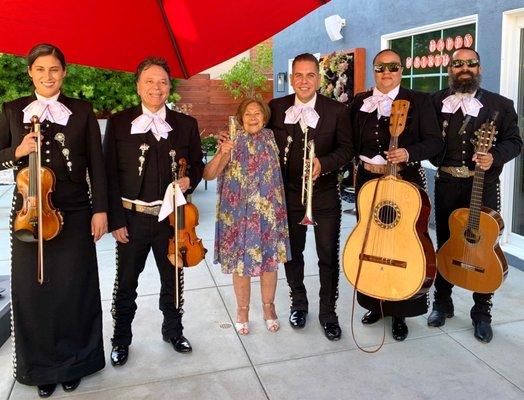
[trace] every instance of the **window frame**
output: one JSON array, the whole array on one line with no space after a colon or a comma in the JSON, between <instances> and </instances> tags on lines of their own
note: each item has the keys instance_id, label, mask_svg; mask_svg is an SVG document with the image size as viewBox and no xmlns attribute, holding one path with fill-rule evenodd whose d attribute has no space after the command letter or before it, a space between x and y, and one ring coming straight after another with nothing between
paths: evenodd
<instances>
[{"instance_id":1,"label":"window frame","mask_svg":"<svg viewBox=\"0 0 524 400\"><path fill-rule=\"evenodd\" d=\"M478 23L478 14L474 14L468 16L462 17L422 26L408 29L387 34L381 36L381 50L389 48L390 41L397 39L400 39L430 32L437 30L443 30L464 25L475 24L475 39L473 45L473 49L477 50L477 44L479 40ZM412 86L413 78L438 77L440 81L444 75L445 78L445 73L425 73L414 74L412 73L406 76L403 75L402 79L410 79L410 86Z\"/></svg>"}]
</instances>

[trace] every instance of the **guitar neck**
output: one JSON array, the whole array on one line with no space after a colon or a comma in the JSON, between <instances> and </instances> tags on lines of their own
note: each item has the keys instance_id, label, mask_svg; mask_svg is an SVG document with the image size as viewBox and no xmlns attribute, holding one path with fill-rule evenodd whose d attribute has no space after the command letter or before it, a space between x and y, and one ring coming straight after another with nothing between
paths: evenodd
<instances>
[{"instance_id":1,"label":"guitar neck","mask_svg":"<svg viewBox=\"0 0 524 400\"><path fill-rule=\"evenodd\" d=\"M480 220L480 215L482 204L483 189L484 177L484 172L477 164L475 168L475 173L472 185L472 190L470 202L470 207L468 219L468 228L469 228L478 232Z\"/></svg>"},{"instance_id":2,"label":"guitar neck","mask_svg":"<svg viewBox=\"0 0 524 400\"><path fill-rule=\"evenodd\" d=\"M386 174L386 176L391 175L397 177L398 169L398 165L390 162L391 161L387 161ZM398 148L398 136L391 136L390 138L390 142L388 151L390 151L394 150Z\"/></svg>"}]
</instances>

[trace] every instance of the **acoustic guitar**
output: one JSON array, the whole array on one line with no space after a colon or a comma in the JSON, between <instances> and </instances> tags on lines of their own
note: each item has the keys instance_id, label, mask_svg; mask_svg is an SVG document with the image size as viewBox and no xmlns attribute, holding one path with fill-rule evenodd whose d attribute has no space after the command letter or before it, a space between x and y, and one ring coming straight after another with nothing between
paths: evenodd
<instances>
[{"instance_id":1,"label":"acoustic guitar","mask_svg":"<svg viewBox=\"0 0 524 400\"><path fill-rule=\"evenodd\" d=\"M357 206L359 217L357 224L346 242L343 255L343 264L344 272L348 280L359 292L381 300L397 301L407 299L414 296L423 288L427 291L432 282L435 273L434 262L435 253L427 232L427 222L429 214L429 201L425 192L415 185L400 178L397 173L398 166L388 162L386 175L369 181L362 186L357 198ZM395 100L392 105L390 120L390 152L398 147L398 137L404 131L410 102L403 100ZM432 261L433 269L426 269L427 261ZM425 250L429 255L427 259Z\"/></svg>"},{"instance_id":2,"label":"acoustic guitar","mask_svg":"<svg viewBox=\"0 0 524 400\"><path fill-rule=\"evenodd\" d=\"M472 190L469 208L460 208L452 212L449 218L450 237L437 252L437 269L446 280L455 285L478 293L491 293L500 287L508 272L508 264L499 244L499 238L502 233L504 226L501 216L495 211L482 206L484 171L476 164L472 186ZM475 132L476 138L473 142L476 153L485 154L491 148L496 133L496 127L493 119L482 124L479 130Z\"/></svg>"}]
</instances>

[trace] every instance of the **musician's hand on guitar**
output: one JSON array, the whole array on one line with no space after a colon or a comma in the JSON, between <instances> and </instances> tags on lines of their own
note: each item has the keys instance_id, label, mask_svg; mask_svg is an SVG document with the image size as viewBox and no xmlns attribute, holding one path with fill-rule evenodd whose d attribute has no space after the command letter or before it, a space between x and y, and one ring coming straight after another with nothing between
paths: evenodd
<instances>
[{"instance_id":1,"label":"musician's hand on guitar","mask_svg":"<svg viewBox=\"0 0 524 400\"><path fill-rule=\"evenodd\" d=\"M409 158L409 154L408 151L404 148L400 148L389 151L384 152L387 156L387 160L394 164L402 163L403 162L407 162Z\"/></svg>"},{"instance_id":2,"label":"musician's hand on guitar","mask_svg":"<svg viewBox=\"0 0 524 400\"><path fill-rule=\"evenodd\" d=\"M314 182L319 176L321 172L321 165L319 160L315 157L313 160L313 173L312 178Z\"/></svg>"},{"instance_id":3,"label":"musician's hand on guitar","mask_svg":"<svg viewBox=\"0 0 524 400\"><path fill-rule=\"evenodd\" d=\"M117 229L112 232L112 235L115 239L117 241L120 243L124 243L124 244L129 242L129 235L127 229L127 227L123 227L118 229Z\"/></svg>"},{"instance_id":4,"label":"musician's hand on guitar","mask_svg":"<svg viewBox=\"0 0 524 400\"><path fill-rule=\"evenodd\" d=\"M489 169L491 166L493 162L493 157L491 153L475 153L472 159L481 169L485 171Z\"/></svg>"},{"instance_id":5,"label":"musician's hand on guitar","mask_svg":"<svg viewBox=\"0 0 524 400\"><path fill-rule=\"evenodd\" d=\"M180 188L183 193L190 187L190 181L189 177L185 176L177 181L178 184Z\"/></svg>"},{"instance_id":6,"label":"musician's hand on guitar","mask_svg":"<svg viewBox=\"0 0 524 400\"><path fill-rule=\"evenodd\" d=\"M22 141L15 151L15 159L17 160L23 157L28 155L36 150L37 143L35 139L37 138L38 134L34 132L31 132L24 136Z\"/></svg>"},{"instance_id":7,"label":"musician's hand on guitar","mask_svg":"<svg viewBox=\"0 0 524 400\"><path fill-rule=\"evenodd\" d=\"M107 214L104 212L99 212L94 214L93 214L91 222L91 234L95 243L106 233L108 229Z\"/></svg>"}]
</instances>

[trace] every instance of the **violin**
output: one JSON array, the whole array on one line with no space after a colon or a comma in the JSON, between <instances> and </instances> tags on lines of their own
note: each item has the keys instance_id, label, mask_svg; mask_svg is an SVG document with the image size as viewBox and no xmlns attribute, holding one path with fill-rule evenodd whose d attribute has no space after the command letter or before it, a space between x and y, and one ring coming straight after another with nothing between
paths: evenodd
<instances>
[{"instance_id":1,"label":"violin","mask_svg":"<svg viewBox=\"0 0 524 400\"><path fill-rule=\"evenodd\" d=\"M38 283L43 284L43 240L51 240L60 233L63 223L62 214L52 205L51 194L54 190L56 179L52 170L41 166L41 147L40 124L38 116L32 116L31 121L31 131L38 134L36 140L37 144L36 151L29 154L29 165L18 172L16 179L17 190L23 198L22 206L17 212L14 222L14 234L20 240L26 242L38 242Z\"/></svg>"},{"instance_id":2,"label":"violin","mask_svg":"<svg viewBox=\"0 0 524 400\"><path fill-rule=\"evenodd\" d=\"M178 267L190 267L198 265L205 257L207 250L203 247L202 240L196 236L195 228L199 223L199 217L198 208L192 203L188 201L185 205L176 207L175 212L171 213L169 217L170 224L177 233L169 240L168 257L173 265L177 264L175 259L176 249L175 244L178 240L178 258L182 261L182 265L178 265ZM178 180L186 176L187 162L185 158L181 158L178 162Z\"/></svg>"}]
</instances>

